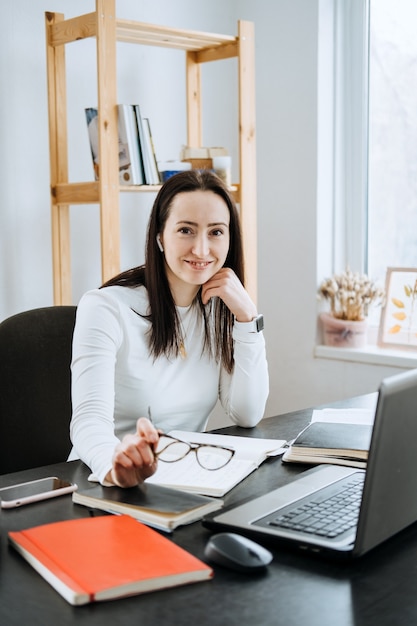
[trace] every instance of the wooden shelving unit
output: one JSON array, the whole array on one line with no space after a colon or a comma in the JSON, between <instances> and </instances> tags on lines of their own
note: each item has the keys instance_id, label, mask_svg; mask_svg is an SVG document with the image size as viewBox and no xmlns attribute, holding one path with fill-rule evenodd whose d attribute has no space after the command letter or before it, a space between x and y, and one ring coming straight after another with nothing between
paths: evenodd
<instances>
[{"instance_id":1,"label":"wooden shelving unit","mask_svg":"<svg viewBox=\"0 0 417 626\"><path fill-rule=\"evenodd\" d=\"M147 193L158 187L140 186L129 187L119 186L118 167L117 93L116 82L116 46L118 41L184 50L187 94L187 142L189 146L200 147L202 139L201 120L201 67L203 63L238 57L239 118L238 123L239 145L239 183L233 185L236 199L239 203L244 241L247 288L256 301L257 293L256 165L254 47L254 30L252 22L238 21L238 36L230 36L176 29L115 18L115 0L96 0L95 12L68 19L58 13L45 13L46 23L50 157L54 293L55 304L72 304L70 245L70 205L93 203L100 205L101 253L102 280L106 280L120 271L120 247L119 192ZM68 181L68 161L65 45L88 37L95 37L97 49L97 82L98 88L100 181L73 183Z\"/></svg>"}]
</instances>

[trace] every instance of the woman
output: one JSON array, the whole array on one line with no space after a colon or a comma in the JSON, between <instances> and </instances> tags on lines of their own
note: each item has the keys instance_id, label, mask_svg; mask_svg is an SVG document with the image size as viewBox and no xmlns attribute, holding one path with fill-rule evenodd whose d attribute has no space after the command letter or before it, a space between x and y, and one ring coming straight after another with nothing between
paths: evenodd
<instances>
[{"instance_id":1,"label":"woman","mask_svg":"<svg viewBox=\"0 0 417 626\"><path fill-rule=\"evenodd\" d=\"M149 221L144 265L125 272L83 296L79 304L73 342L72 381L73 414L71 424L71 436L74 448L70 458L82 458L102 484L114 484L127 487L136 485L156 471L153 449L159 437L158 430L166 432L174 428L192 431L203 431L218 399L233 422L244 427L253 427L263 416L269 387L264 338L259 328L256 306L243 286L243 254L238 214L234 202L220 179L208 171L191 170L177 174L166 181L157 195Z\"/></svg>"}]
</instances>

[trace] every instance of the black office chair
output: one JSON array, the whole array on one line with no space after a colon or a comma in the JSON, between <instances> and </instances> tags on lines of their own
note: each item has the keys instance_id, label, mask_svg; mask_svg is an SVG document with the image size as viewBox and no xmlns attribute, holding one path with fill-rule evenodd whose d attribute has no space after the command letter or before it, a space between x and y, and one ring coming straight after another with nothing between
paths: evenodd
<instances>
[{"instance_id":1,"label":"black office chair","mask_svg":"<svg viewBox=\"0 0 417 626\"><path fill-rule=\"evenodd\" d=\"M76 310L76 306L51 306L23 312L8 318L0 323L0 474L66 461L70 450L69 425L71 417L70 368L72 341Z\"/></svg>"}]
</instances>

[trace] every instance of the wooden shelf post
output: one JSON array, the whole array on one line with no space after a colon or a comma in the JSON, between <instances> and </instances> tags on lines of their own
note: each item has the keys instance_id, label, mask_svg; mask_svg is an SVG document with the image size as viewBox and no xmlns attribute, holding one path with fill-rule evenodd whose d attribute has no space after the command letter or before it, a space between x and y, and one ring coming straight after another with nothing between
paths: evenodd
<instances>
[{"instance_id":1,"label":"wooden shelf post","mask_svg":"<svg viewBox=\"0 0 417 626\"><path fill-rule=\"evenodd\" d=\"M69 215L69 205L57 201L54 193L57 183L68 183L67 127L66 120L66 83L65 50L63 46L55 47L47 36L47 69L48 91L49 125L50 167L51 201L52 243L53 267L53 284L54 300L55 304L71 303L72 298L71 289L70 228ZM49 26L62 22L65 17L61 14L46 13L46 33L50 32Z\"/></svg>"},{"instance_id":2,"label":"wooden shelf post","mask_svg":"<svg viewBox=\"0 0 417 626\"><path fill-rule=\"evenodd\" d=\"M115 0L97 0L96 4L97 26L97 56L99 147L99 181L102 273L102 278L105 282L120 271L120 230L119 207L119 175L118 142L117 94L116 59L116 25Z\"/></svg>"}]
</instances>

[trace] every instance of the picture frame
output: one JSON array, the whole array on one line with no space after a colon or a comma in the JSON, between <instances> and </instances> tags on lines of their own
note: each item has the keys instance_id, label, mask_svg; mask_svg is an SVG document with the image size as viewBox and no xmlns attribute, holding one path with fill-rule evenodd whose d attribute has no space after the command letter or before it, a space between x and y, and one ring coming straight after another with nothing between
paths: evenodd
<instances>
[{"instance_id":1,"label":"picture frame","mask_svg":"<svg viewBox=\"0 0 417 626\"><path fill-rule=\"evenodd\" d=\"M388 348L398 348L417 351L417 268L401 268L389 267L386 274L385 295L385 302L381 312L378 340L378 346Z\"/></svg>"}]
</instances>

